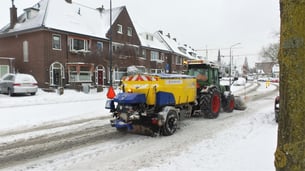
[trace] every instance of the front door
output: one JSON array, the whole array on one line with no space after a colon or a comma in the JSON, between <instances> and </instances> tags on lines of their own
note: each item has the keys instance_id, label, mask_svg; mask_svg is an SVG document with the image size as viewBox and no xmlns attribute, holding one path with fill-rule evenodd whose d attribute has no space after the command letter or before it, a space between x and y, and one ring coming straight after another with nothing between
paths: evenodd
<instances>
[{"instance_id":1,"label":"front door","mask_svg":"<svg viewBox=\"0 0 305 171\"><path fill-rule=\"evenodd\" d=\"M56 86L60 86L61 84L61 70L59 69L53 69L53 84Z\"/></svg>"},{"instance_id":2,"label":"front door","mask_svg":"<svg viewBox=\"0 0 305 171\"><path fill-rule=\"evenodd\" d=\"M53 62L55 63L51 64L50 69L50 86L54 86L56 87L61 86L65 86L63 85L64 73L64 68L62 64L58 62Z\"/></svg>"},{"instance_id":3,"label":"front door","mask_svg":"<svg viewBox=\"0 0 305 171\"><path fill-rule=\"evenodd\" d=\"M103 85L103 70L98 70L98 81L97 79L98 85Z\"/></svg>"}]
</instances>

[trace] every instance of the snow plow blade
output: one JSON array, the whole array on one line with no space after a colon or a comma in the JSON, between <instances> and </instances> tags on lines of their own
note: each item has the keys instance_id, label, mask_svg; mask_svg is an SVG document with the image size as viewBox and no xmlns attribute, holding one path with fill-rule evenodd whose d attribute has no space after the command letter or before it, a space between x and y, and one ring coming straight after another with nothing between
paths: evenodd
<instances>
[{"instance_id":1,"label":"snow plow blade","mask_svg":"<svg viewBox=\"0 0 305 171\"><path fill-rule=\"evenodd\" d=\"M237 110L245 110L247 107L245 101L239 96L235 96L234 98L235 102L234 109Z\"/></svg>"}]
</instances>

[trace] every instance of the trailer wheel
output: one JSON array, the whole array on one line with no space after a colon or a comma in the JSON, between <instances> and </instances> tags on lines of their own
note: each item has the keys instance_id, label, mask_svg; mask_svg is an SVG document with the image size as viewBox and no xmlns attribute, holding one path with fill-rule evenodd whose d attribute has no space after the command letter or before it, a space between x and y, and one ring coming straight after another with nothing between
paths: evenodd
<instances>
[{"instance_id":1,"label":"trailer wheel","mask_svg":"<svg viewBox=\"0 0 305 171\"><path fill-rule=\"evenodd\" d=\"M171 112L170 110L167 116L167 118L164 125L163 126L161 130L162 131L162 135L167 136L169 136L175 133L177 129L177 125L178 119L177 113L175 111L171 110Z\"/></svg>"},{"instance_id":2,"label":"trailer wheel","mask_svg":"<svg viewBox=\"0 0 305 171\"><path fill-rule=\"evenodd\" d=\"M234 97L233 95L229 95L228 98L226 98L223 102L223 110L226 112L230 113L234 110L235 102Z\"/></svg>"},{"instance_id":3,"label":"trailer wheel","mask_svg":"<svg viewBox=\"0 0 305 171\"><path fill-rule=\"evenodd\" d=\"M200 108L204 115L204 117L211 119L217 118L219 116L220 108L221 108L220 95L219 91L217 89L213 88L206 94L202 95L200 102Z\"/></svg>"}]
</instances>

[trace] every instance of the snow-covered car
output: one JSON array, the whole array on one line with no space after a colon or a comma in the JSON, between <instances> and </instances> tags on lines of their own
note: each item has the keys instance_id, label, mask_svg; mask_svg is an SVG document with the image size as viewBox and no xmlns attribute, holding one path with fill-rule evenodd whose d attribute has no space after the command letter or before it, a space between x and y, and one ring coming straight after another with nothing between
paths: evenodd
<instances>
[{"instance_id":1,"label":"snow-covered car","mask_svg":"<svg viewBox=\"0 0 305 171\"><path fill-rule=\"evenodd\" d=\"M15 95L16 94L28 94L35 95L38 89L37 81L36 80L32 75L19 73L13 74L14 73L10 73L3 76L0 81L0 91L1 93L5 93L11 96Z\"/></svg>"},{"instance_id":2,"label":"snow-covered car","mask_svg":"<svg viewBox=\"0 0 305 171\"><path fill-rule=\"evenodd\" d=\"M236 81L235 80L233 85L236 86L245 86L246 82L246 79L241 77L239 77Z\"/></svg>"},{"instance_id":3,"label":"snow-covered car","mask_svg":"<svg viewBox=\"0 0 305 171\"><path fill-rule=\"evenodd\" d=\"M247 80L250 81L254 81L254 76L247 76Z\"/></svg>"},{"instance_id":4,"label":"snow-covered car","mask_svg":"<svg viewBox=\"0 0 305 171\"><path fill-rule=\"evenodd\" d=\"M258 77L257 81L264 82L268 81L269 79L266 77Z\"/></svg>"},{"instance_id":5,"label":"snow-covered car","mask_svg":"<svg viewBox=\"0 0 305 171\"><path fill-rule=\"evenodd\" d=\"M275 121L278 122L278 118L280 110L279 106L280 104L280 96L278 96L275 98L274 107L275 117Z\"/></svg>"}]
</instances>

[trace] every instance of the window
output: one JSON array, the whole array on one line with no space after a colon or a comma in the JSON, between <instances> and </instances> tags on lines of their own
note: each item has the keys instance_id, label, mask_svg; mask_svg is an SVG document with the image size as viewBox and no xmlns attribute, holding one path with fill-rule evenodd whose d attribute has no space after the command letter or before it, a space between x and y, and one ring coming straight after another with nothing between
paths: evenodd
<instances>
[{"instance_id":1,"label":"window","mask_svg":"<svg viewBox=\"0 0 305 171\"><path fill-rule=\"evenodd\" d=\"M69 73L69 82L92 82L91 77L92 79L92 66L86 65L72 65L68 67Z\"/></svg>"},{"instance_id":2,"label":"window","mask_svg":"<svg viewBox=\"0 0 305 171\"><path fill-rule=\"evenodd\" d=\"M182 47L178 47L178 48L182 53L186 54L186 48Z\"/></svg>"},{"instance_id":3,"label":"window","mask_svg":"<svg viewBox=\"0 0 305 171\"><path fill-rule=\"evenodd\" d=\"M149 71L153 74L157 74L164 73L163 69L152 69Z\"/></svg>"},{"instance_id":4,"label":"window","mask_svg":"<svg viewBox=\"0 0 305 171\"><path fill-rule=\"evenodd\" d=\"M117 33L122 34L123 34L123 26L120 24L118 24L117 27Z\"/></svg>"},{"instance_id":5,"label":"window","mask_svg":"<svg viewBox=\"0 0 305 171\"><path fill-rule=\"evenodd\" d=\"M133 28L129 27L127 29L127 34L128 36L132 36L132 29Z\"/></svg>"},{"instance_id":6,"label":"window","mask_svg":"<svg viewBox=\"0 0 305 171\"><path fill-rule=\"evenodd\" d=\"M84 81L91 81L91 74L90 67L86 66L80 66L79 79L79 81L83 82Z\"/></svg>"},{"instance_id":7,"label":"window","mask_svg":"<svg viewBox=\"0 0 305 171\"><path fill-rule=\"evenodd\" d=\"M146 34L146 40L154 41L152 40L154 40L152 35L148 34Z\"/></svg>"},{"instance_id":8,"label":"window","mask_svg":"<svg viewBox=\"0 0 305 171\"><path fill-rule=\"evenodd\" d=\"M182 57L178 56L176 56L176 64L178 65L182 65Z\"/></svg>"},{"instance_id":9,"label":"window","mask_svg":"<svg viewBox=\"0 0 305 171\"><path fill-rule=\"evenodd\" d=\"M117 83L121 82L119 81L122 80L122 77L127 75L127 69L125 68L117 68L115 69L113 75L114 73L114 81Z\"/></svg>"},{"instance_id":10,"label":"window","mask_svg":"<svg viewBox=\"0 0 305 171\"><path fill-rule=\"evenodd\" d=\"M9 66L7 65L0 65L0 78L6 74L9 73Z\"/></svg>"},{"instance_id":11,"label":"window","mask_svg":"<svg viewBox=\"0 0 305 171\"><path fill-rule=\"evenodd\" d=\"M71 38L69 39L70 51L85 51L85 52L89 51L89 40L77 38Z\"/></svg>"},{"instance_id":12,"label":"window","mask_svg":"<svg viewBox=\"0 0 305 171\"><path fill-rule=\"evenodd\" d=\"M59 35L54 34L53 36L52 43L52 48L57 50L61 50L61 36Z\"/></svg>"},{"instance_id":13,"label":"window","mask_svg":"<svg viewBox=\"0 0 305 171\"><path fill-rule=\"evenodd\" d=\"M103 42L97 42L97 50L98 52L102 52L103 50Z\"/></svg>"},{"instance_id":14,"label":"window","mask_svg":"<svg viewBox=\"0 0 305 171\"><path fill-rule=\"evenodd\" d=\"M24 41L23 44L23 61L25 62L29 62L29 52L28 41Z\"/></svg>"},{"instance_id":15,"label":"window","mask_svg":"<svg viewBox=\"0 0 305 171\"><path fill-rule=\"evenodd\" d=\"M155 51L151 51L151 61L158 61L159 59L159 53Z\"/></svg>"},{"instance_id":16,"label":"window","mask_svg":"<svg viewBox=\"0 0 305 171\"><path fill-rule=\"evenodd\" d=\"M147 57L146 53L146 49L142 49L142 57L146 59Z\"/></svg>"}]
</instances>

